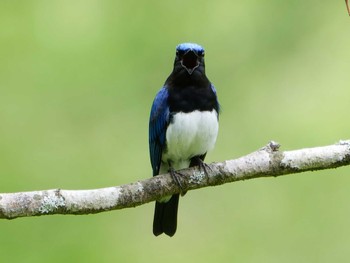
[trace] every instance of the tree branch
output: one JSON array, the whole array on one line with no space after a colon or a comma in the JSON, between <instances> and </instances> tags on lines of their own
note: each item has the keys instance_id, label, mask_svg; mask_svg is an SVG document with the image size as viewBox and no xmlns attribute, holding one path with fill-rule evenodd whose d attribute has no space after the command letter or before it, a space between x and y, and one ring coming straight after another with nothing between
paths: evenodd
<instances>
[{"instance_id":1,"label":"tree branch","mask_svg":"<svg viewBox=\"0 0 350 263\"><path fill-rule=\"evenodd\" d=\"M178 186L172 179L171 174L164 174L126 185L90 190L67 190L57 189L38 191L0 194L0 219L12 219L20 217L60 214L87 214L133 207L157 200L162 197L180 192ZM350 164L350 141L341 141L334 145L289 151L279 151L279 144L271 141L268 145L250 154L237 159L206 165L207 175L198 167L181 170L181 184L187 191L209 186L219 185L231 182L262 177L278 176L317 170L334 168Z\"/></svg>"}]
</instances>

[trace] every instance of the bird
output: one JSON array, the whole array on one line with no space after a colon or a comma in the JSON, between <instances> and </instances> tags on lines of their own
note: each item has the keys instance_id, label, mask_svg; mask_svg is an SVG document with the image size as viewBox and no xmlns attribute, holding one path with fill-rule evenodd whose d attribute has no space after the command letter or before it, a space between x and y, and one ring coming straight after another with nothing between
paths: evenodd
<instances>
[{"instance_id":1,"label":"bird","mask_svg":"<svg viewBox=\"0 0 350 263\"><path fill-rule=\"evenodd\" d=\"M176 178L181 175L177 170L195 166L200 166L205 168L203 161L208 151L213 149L217 138L219 126L219 116L220 106L217 97L216 89L206 76L204 59L205 51L203 47L195 43L182 43L176 46L176 52L173 70L166 80L163 86L156 95L152 104L149 122L149 145L150 159L153 172L153 176L169 172ZM175 234L177 227L177 217L179 198L179 194L175 194L156 201L155 205L153 225L153 234L157 236L163 233L171 237Z\"/></svg>"}]
</instances>

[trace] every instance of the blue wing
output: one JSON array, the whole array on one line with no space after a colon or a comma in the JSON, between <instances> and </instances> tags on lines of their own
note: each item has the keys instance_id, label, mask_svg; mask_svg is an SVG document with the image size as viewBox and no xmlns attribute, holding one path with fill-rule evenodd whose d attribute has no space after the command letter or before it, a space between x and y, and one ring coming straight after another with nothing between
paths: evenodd
<instances>
[{"instance_id":1,"label":"blue wing","mask_svg":"<svg viewBox=\"0 0 350 263\"><path fill-rule=\"evenodd\" d=\"M165 146L166 140L166 130L169 123L169 117L168 94L168 89L164 86L157 94L153 102L150 115L149 128L149 147L151 163L153 170L153 176L158 175L162 156L162 152Z\"/></svg>"},{"instance_id":2,"label":"blue wing","mask_svg":"<svg viewBox=\"0 0 350 263\"><path fill-rule=\"evenodd\" d=\"M221 108L219 103L216 97L216 104L215 108L218 114L218 117L221 109ZM215 95L217 96L217 93L215 88L213 84L211 84L211 88Z\"/></svg>"},{"instance_id":3,"label":"blue wing","mask_svg":"<svg viewBox=\"0 0 350 263\"><path fill-rule=\"evenodd\" d=\"M216 89L215 88L213 84L211 84L211 88L215 95L217 95Z\"/></svg>"}]
</instances>

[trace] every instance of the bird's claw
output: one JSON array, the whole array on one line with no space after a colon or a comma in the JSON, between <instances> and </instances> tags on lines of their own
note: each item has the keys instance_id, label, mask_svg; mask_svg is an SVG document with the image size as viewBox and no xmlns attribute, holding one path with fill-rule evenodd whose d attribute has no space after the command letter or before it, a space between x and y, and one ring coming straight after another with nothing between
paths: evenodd
<instances>
[{"instance_id":1,"label":"bird's claw","mask_svg":"<svg viewBox=\"0 0 350 263\"><path fill-rule=\"evenodd\" d=\"M202 169L206 177L207 181L208 183L209 181L209 176L208 171L207 169L211 170L210 166L202 161L203 160L199 159L199 168L201 171Z\"/></svg>"},{"instance_id":2,"label":"bird's claw","mask_svg":"<svg viewBox=\"0 0 350 263\"><path fill-rule=\"evenodd\" d=\"M183 186L181 182L181 176L183 176L180 172L176 171L172 168L170 168L169 172L173 180L174 180L178 187L179 187L181 196L184 196L187 192Z\"/></svg>"}]
</instances>

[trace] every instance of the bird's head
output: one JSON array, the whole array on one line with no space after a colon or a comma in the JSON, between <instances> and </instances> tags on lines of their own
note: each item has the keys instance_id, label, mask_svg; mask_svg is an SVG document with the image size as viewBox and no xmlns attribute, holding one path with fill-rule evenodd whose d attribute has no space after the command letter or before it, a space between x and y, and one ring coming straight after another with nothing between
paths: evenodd
<instances>
[{"instance_id":1,"label":"bird's head","mask_svg":"<svg viewBox=\"0 0 350 263\"><path fill-rule=\"evenodd\" d=\"M197 44L193 43L181 43L183 44L179 44L176 48L176 53L175 64L178 63L182 66L181 67L185 69L188 73L190 75L201 65L205 66L204 65L204 48Z\"/></svg>"}]
</instances>

